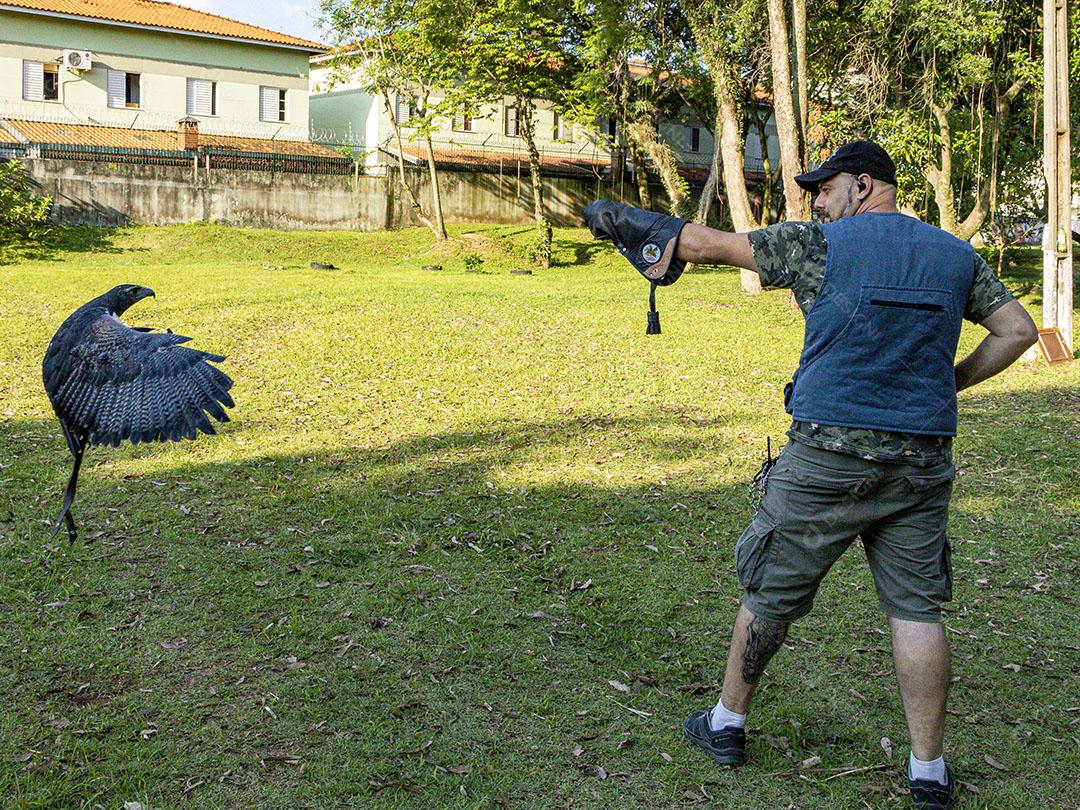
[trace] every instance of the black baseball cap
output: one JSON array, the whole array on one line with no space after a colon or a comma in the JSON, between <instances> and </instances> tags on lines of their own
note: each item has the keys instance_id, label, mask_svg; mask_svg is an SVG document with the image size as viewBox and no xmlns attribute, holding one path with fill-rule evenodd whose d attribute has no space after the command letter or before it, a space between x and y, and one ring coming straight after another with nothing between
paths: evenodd
<instances>
[{"instance_id":1,"label":"black baseball cap","mask_svg":"<svg viewBox=\"0 0 1080 810\"><path fill-rule=\"evenodd\" d=\"M823 164L813 171L796 176L795 181L805 190L813 194L818 193L820 183L842 171L855 175L866 174L873 178L897 186L895 164L883 147L873 141L855 141L839 147Z\"/></svg>"}]
</instances>

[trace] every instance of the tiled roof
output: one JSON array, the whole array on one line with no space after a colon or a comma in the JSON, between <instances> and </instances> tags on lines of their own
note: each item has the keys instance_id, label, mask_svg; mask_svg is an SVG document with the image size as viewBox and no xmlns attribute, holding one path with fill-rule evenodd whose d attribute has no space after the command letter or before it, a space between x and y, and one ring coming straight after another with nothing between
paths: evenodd
<instances>
[{"instance_id":1,"label":"tiled roof","mask_svg":"<svg viewBox=\"0 0 1080 810\"><path fill-rule=\"evenodd\" d=\"M0 0L0 8L11 8L122 23L256 41L295 47L321 53L327 48L317 43L213 14L158 0Z\"/></svg>"},{"instance_id":2,"label":"tiled roof","mask_svg":"<svg viewBox=\"0 0 1080 810\"><path fill-rule=\"evenodd\" d=\"M49 123L6 119L6 123L20 132L31 142L137 149L175 151L180 149L177 131L145 130L111 127ZM303 155L321 157L340 157L339 153L325 147L305 141L292 141L199 133L199 146L209 148L284 155Z\"/></svg>"},{"instance_id":3,"label":"tiled roof","mask_svg":"<svg viewBox=\"0 0 1080 810\"><path fill-rule=\"evenodd\" d=\"M436 164L449 164L469 166L480 166L489 168L502 166L504 172L514 172L519 168L528 172L530 164L528 153L519 152L479 151L464 149L433 149ZM540 160L542 169L569 173L590 175L610 165L609 161L586 158L576 158L567 156L543 155ZM426 151L413 147L404 147L402 151L406 157L420 162L427 161Z\"/></svg>"}]
</instances>

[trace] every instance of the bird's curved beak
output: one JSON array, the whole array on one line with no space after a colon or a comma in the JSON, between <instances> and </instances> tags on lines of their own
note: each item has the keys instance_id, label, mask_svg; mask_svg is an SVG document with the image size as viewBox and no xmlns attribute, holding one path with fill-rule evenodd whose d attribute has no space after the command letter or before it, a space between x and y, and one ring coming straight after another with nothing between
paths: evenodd
<instances>
[{"instance_id":1,"label":"bird's curved beak","mask_svg":"<svg viewBox=\"0 0 1080 810\"><path fill-rule=\"evenodd\" d=\"M154 292L152 289L144 287L142 288L140 293L139 300L148 297L156 297Z\"/></svg>"}]
</instances>

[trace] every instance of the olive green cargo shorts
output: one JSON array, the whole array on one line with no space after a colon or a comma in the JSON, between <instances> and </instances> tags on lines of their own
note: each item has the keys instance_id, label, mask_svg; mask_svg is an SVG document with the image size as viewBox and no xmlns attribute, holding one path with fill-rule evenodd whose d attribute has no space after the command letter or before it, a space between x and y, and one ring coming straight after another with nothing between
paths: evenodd
<instances>
[{"instance_id":1,"label":"olive green cargo shorts","mask_svg":"<svg viewBox=\"0 0 1080 810\"><path fill-rule=\"evenodd\" d=\"M923 622L939 622L941 604L952 599L951 550L945 533L955 467L949 462L929 468L877 462L834 451L823 450L793 441L786 446L768 477L768 489L756 517L737 542L735 554L739 584L745 589L744 604L753 614L789 623L809 613L821 579L857 536L862 539L882 612L893 618Z\"/></svg>"}]
</instances>

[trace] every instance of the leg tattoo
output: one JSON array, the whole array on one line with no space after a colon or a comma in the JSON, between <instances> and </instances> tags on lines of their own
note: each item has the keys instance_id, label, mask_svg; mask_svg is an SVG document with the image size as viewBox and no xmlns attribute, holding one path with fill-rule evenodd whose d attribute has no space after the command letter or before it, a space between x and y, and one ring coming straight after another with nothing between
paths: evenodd
<instances>
[{"instance_id":1,"label":"leg tattoo","mask_svg":"<svg viewBox=\"0 0 1080 810\"><path fill-rule=\"evenodd\" d=\"M763 617L755 617L748 626L747 642L743 653L742 678L746 684L756 684L770 659L780 647L786 636L788 624L769 620Z\"/></svg>"}]
</instances>

